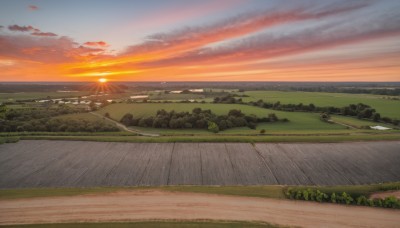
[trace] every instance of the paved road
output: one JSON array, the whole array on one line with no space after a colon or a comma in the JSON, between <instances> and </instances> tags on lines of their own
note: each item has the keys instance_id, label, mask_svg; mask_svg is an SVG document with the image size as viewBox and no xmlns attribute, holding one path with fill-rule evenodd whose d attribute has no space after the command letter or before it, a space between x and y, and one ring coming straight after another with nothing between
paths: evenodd
<instances>
[{"instance_id":1,"label":"paved road","mask_svg":"<svg viewBox=\"0 0 400 228\"><path fill-rule=\"evenodd\" d=\"M23 140L17 143L0 145L0 188L51 187L121 186L199 185L350 185L400 181L400 142L316 143L257 143L253 145L248 143L126 143L104 142L64 141L51 141L41 140L35 141Z\"/></svg>"}]
</instances>

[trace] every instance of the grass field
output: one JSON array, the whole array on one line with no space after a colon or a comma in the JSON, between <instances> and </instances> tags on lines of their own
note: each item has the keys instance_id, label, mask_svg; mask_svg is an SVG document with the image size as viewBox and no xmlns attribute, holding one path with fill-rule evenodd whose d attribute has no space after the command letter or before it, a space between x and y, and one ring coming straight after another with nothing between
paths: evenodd
<instances>
[{"instance_id":1,"label":"grass field","mask_svg":"<svg viewBox=\"0 0 400 228\"><path fill-rule=\"evenodd\" d=\"M256 142L319 142L323 143L326 142L337 142L360 141L395 141L400 140L400 134L396 133L374 134L337 134L339 135L325 134L291 135L285 134L281 135L251 136L237 136L225 135L222 137L216 137L216 135L196 135L196 137L190 136L167 136L155 137L133 136L92 135L85 134L83 135L72 135L74 134L60 136L54 135L31 135L28 132L28 135L20 136L20 140L60 140L83 141L115 142L158 142L162 143L173 142L247 142L251 143Z\"/></svg>"},{"instance_id":2,"label":"grass field","mask_svg":"<svg viewBox=\"0 0 400 228\"><path fill-rule=\"evenodd\" d=\"M0 189L0 200L43 197L68 196L72 196L88 194L105 193L110 193L123 190L133 191L140 190L160 190L176 192L187 192L200 193L215 194L239 196L268 198L285 199L284 190L292 186L165 186L163 187L106 187L84 188L57 188L9 189ZM328 193L335 192L346 192L351 194L368 196L373 193L400 189L400 182L396 182L392 183L388 183L367 185L339 186L296 186L291 188L299 189L316 188Z\"/></svg>"},{"instance_id":3,"label":"grass field","mask_svg":"<svg viewBox=\"0 0 400 228\"><path fill-rule=\"evenodd\" d=\"M188 100L192 99L196 100L200 100L204 98L205 98L205 96L200 94L159 94L152 94L149 98L149 99L154 100Z\"/></svg>"},{"instance_id":4,"label":"grass field","mask_svg":"<svg viewBox=\"0 0 400 228\"><path fill-rule=\"evenodd\" d=\"M337 123L341 123L347 125L357 128L360 128L366 126L375 126L377 125L386 127L391 128L395 127L394 126L389 124L379 123L361 119L359 119L351 117L336 115L331 115L331 120Z\"/></svg>"},{"instance_id":5,"label":"grass field","mask_svg":"<svg viewBox=\"0 0 400 228\"><path fill-rule=\"evenodd\" d=\"M267 102L275 102L279 101L284 104L289 104L287 103L296 104L300 103L307 104L312 103L317 106L329 106L342 107L351 104L363 103L369 105L374 108L383 116L400 119L400 100L395 100L383 99L384 95L358 94L331 93L309 92L294 92L272 91L248 91L243 93L250 97L244 97L241 99L245 102L252 101L256 101L262 99Z\"/></svg>"},{"instance_id":6,"label":"grass field","mask_svg":"<svg viewBox=\"0 0 400 228\"><path fill-rule=\"evenodd\" d=\"M70 114L58 116L54 117L54 119L72 120L76 120L79 119L89 121L106 121L106 120L95 115L88 113L77 113L75 114Z\"/></svg>"},{"instance_id":7,"label":"grass field","mask_svg":"<svg viewBox=\"0 0 400 228\"><path fill-rule=\"evenodd\" d=\"M19 100L34 99L47 99L48 95L51 99L60 98L74 97L88 95L88 92L26 92L22 92L20 93L0 93L0 102L13 101Z\"/></svg>"},{"instance_id":8,"label":"grass field","mask_svg":"<svg viewBox=\"0 0 400 228\"><path fill-rule=\"evenodd\" d=\"M122 118L123 115L130 113L136 117L140 117L155 116L157 111L157 110L164 109L168 111L174 110L178 112L185 111L191 112L194 108L199 107L203 109L209 109L216 114L220 115L227 114L232 109L238 109L247 114L253 114L259 117L263 117L268 115L268 113L275 113L280 118L285 118L289 119L289 122L270 123L262 123L258 125L257 130L252 130L248 128L232 129L223 132L242 133L254 133L259 132L259 129L264 129L268 131L282 131L311 130L326 131L347 129L346 127L339 125L326 123L319 120L319 116L317 113L285 112L265 109L253 106L233 104L210 104L188 103L169 103L165 104L163 103L159 104L151 103L137 103L135 104L113 104L105 107L97 112L103 115L108 112L112 118L118 121ZM171 130L165 129L160 132L168 133L176 133L177 130ZM159 133L161 129L156 129Z\"/></svg>"}]
</instances>

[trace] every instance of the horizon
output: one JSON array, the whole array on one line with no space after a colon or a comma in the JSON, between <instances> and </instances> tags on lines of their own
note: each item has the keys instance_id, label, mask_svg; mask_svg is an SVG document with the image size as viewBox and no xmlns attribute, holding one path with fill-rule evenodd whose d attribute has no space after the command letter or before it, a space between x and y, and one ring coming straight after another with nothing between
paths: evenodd
<instances>
[{"instance_id":1,"label":"horizon","mask_svg":"<svg viewBox=\"0 0 400 228\"><path fill-rule=\"evenodd\" d=\"M6 0L0 3L0 83L35 82L93 82L105 77L109 82L281 82L367 83L400 82L400 2L391 0L377 1L372 0L355 1L334 0L323 2L315 0L227 1L165 1L155 0L140 2L120 0L111 2L106 1L86 2L75 1L57 2L48 0L28 2Z\"/></svg>"}]
</instances>

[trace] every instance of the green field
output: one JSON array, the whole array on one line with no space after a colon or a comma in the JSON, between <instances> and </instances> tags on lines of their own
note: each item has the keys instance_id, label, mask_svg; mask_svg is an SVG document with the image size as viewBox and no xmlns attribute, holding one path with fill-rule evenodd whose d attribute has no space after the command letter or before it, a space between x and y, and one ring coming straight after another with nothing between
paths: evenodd
<instances>
[{"instance_id":1,"label":"green field","mask_svg":"<svg viewBox=\"0 0 400 228\"><path fill-rule=\"evenodd\" d=\"M263 117L268 115L268 113L275 113L280 118L288 118L290 122L264 123L258 124L257 130L252 130L248 128L234 128L223 132L226 133L255 133L259 132L259 129L264 129L267 131L279 132L280 131L300 131L315 130L320 131L343 130L347 128L340 125L326 123L319 120L319 114L315 113L293 112L287 112L265 109L253 106L233 104L211 104L189 103L168 103L166 104L162 103L158 104L152 103L136 103L134 104L112 104L98 111L98 113L103 115L108 112L112 118L118 121L127 113L131 113L136 117L140 117L155 116L157 111L157 110L164 109L168 111L174 110L178 112L185 111L191 112L194 108L199 107L203 109L211 109L211 111L218 115L226 114L232 109L238 109L247 114L253 114L259 117ZM155 129L160 132L171 131L168 129ZM178 130L172 130L172 132L176 132Z\"/></svg>"},{"instance_id":2,"label":"green field","mask_svg":"<svg viewBox=\"0 0 400 228\"><path fill-rule=\"evenodd\" d=\"M23 92L19 93L0 93L0 102L12 101L13 102L17 100L38 99L47 99L48 95L51 99L61 98L76 97L81 96L88 95L88 92L26 92L27 93Z\"/></svg>"},{"instance_id":3,"label":"green field","mask_svg":"<svg viewBox=\"0 0 400 228\"><path fill-rule=\"evenodd\" d=\"M205 98L205 96L200 94L191 94L193 93L187 94L157 94L157 93L150 96L149 95L149 99L154 100L189 100L191 99L196 100L200 100L204 98Z\"/></svg>"},{"instance_id":4,"label":"green field","mask_svg":"<svg viewBox=\"0 0 400 228\"><path fill-rule=\"evenodd\" d=\"M245 102L254 101L261 99L267 102L275 102L279 101L283 104L297 104L299 103L308 104L312 103L317 106L327 106L342 107L351 104L363 103L369 105L374 108L383 116L400 119L400 100L395 100L383 99L384 95L358 94L332 93L310 92L300 92L266 91L245 91L247 92L237 94L245 94L250 97L244 97L241 99Z\"/></svg>"},{"instance_id":5,"label":"green field","mask_svg":"<svg viewBox=\"0 0 400 228\"><path fill-rule=\"evenodd\" d=\"M309 188L318 189L324 192L330 193L335 192L345 192L356 195L363 195L368 196L373 193L378 192L394 190L400 190L400 182L395 182L393 183L374 184L366 185L334 186L280 186L282 185L266 186L173 186L151 187L100 187L78 188L45 188L23 189L0 189L0 200L43 197L68 196L85 195L83 194L110 193L119 191L158 190L177 192L186 192L214 194L238 196L255 197L267 198L284 199L285 197L284 191L289 187L300 190Z\"/></svg>"},{"instance_id":6,"label":"green field","mask_svg":"<svg viewBox=\"0 0 400 228\"><path fill-rule=\"evenodd\" d=\"M197 136L188 135L151 137L141 136L120 136L122 132L121 133L117 132L115 136L111 135L81 134L76 134L72 133L64 135L42 135L36 134L30 135L30 133L20 136L19 136L21 140L59 140L82 141L118 142L139 142L143 143L147 142L162 143L185 142L246 142L250 143L259 142L272 142L276 143L281 142L304 142L323 143L327 142L331 143L336 142L361 141L387 141L391 140L396 141L400 140L400 133L385 133L367 134L363 133L345 134L335 134L331 133L325 134L318 133L314 134L304 134L292 135L289 133L284 133L280 135L272 134L274 135L246 135L242 136L230 135L216 135L212 134L206 135L195 135Z\"/></svg>"},{"instance_id":7,"label":"green field","mask_svg":"<svg viewBox=\"0 0 400 228\"><path fill-rule=\"evenodd\" d=\"M337 123L341 123L353 127L357 128L361 128L365 126L376 126L376 125L392 128L395 126L388 124L372 122L367 120L359 119L351 117L336 115L331 115L331 120Z\"/></svg>"},{"instance_id":8,"label":"green field","mask_svg":"<svg viewBox=\"0 0 400 228\"><path fill-rule=\"evenodd\" d=\"M107 121L104 119L100 118L97 116L90 113L77 113L75 114L71 114L63 115L55 117L53 118L57 119L70 120L74 120L79 119L89 121Z\"/></svg>"}]
</instances>

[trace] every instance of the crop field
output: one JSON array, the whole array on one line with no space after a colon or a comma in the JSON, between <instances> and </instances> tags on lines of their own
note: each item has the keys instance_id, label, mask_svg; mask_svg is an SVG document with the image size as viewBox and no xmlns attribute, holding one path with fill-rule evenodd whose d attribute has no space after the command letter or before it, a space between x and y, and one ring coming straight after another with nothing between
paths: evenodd
<instances>
[{"instance_id":1,"label":"crop field","mask_svg":"<svg viewBox=\"0 0 400 228\"><path fill-rule=\"evenodd\" d=\"M325 123L319 119L319 114L315 113L291 112L287 112L265 109L253 106L233 104L213 104L191 103L136 103L134 104L112 104L98 111L97 112L103 115L108 112L111 118L119 121L125 114L130 113L136 117L140 117L155 116L157 111L161 109L164 109L168 111L174 110L178 112L184 111L191 112L194 108L199 107L203 109L209 109L216 114L220 115L227 114L232 109L239 109L244 113L249 114L253 114L259 117L267 116L270 113L275 113L280 118L285 118L289 119L289 122L270 123L261 123L257 126L258 131L247 128L240 128L242 129L233 128L221 133L254 133L259 132L259 129L264 129L272 131L280 131L313 130L327 131L332 130L342 130L347 128L340 125ZM159 132L164 133L180 131L182 130L173 130L155 129Z\"/></svg>"},{"instance_id":2,"label":"crop field","mask_svg":"<svg viewBox=\"0 0 400 228\"><path fill-rule=\"evenodd\" d=\"M297 104L299 103L308 104L312 103L317 106L327 106L342 107L351 104L363 103L369 105L374 108L383 116L400 119L400 100L395 100L383 99L384 95L358 94L331 93L309 92L299 92L265 91L249 91L242 93L250 96L241 98L245 102L252 101L256 101L261 99L267 102L275 102L279 101L283 104Z\"/></svg>"},{"instance_id":3,"label":"crop field","mask_svg":"<svg viewBox=\"0 0 400 228\"><path fill-rule=\"evenodd\" d=\"M391 182L400 181L400 142L340 143L274 144L257 143L253 145L246 143L117 143L66 141L33 141L26 140L13 144L0 144L0 188L69 187L120 186L154 186L177 185L222 185L226 186L251 185L347 185Z\"/></svg>"}]
</instances>

